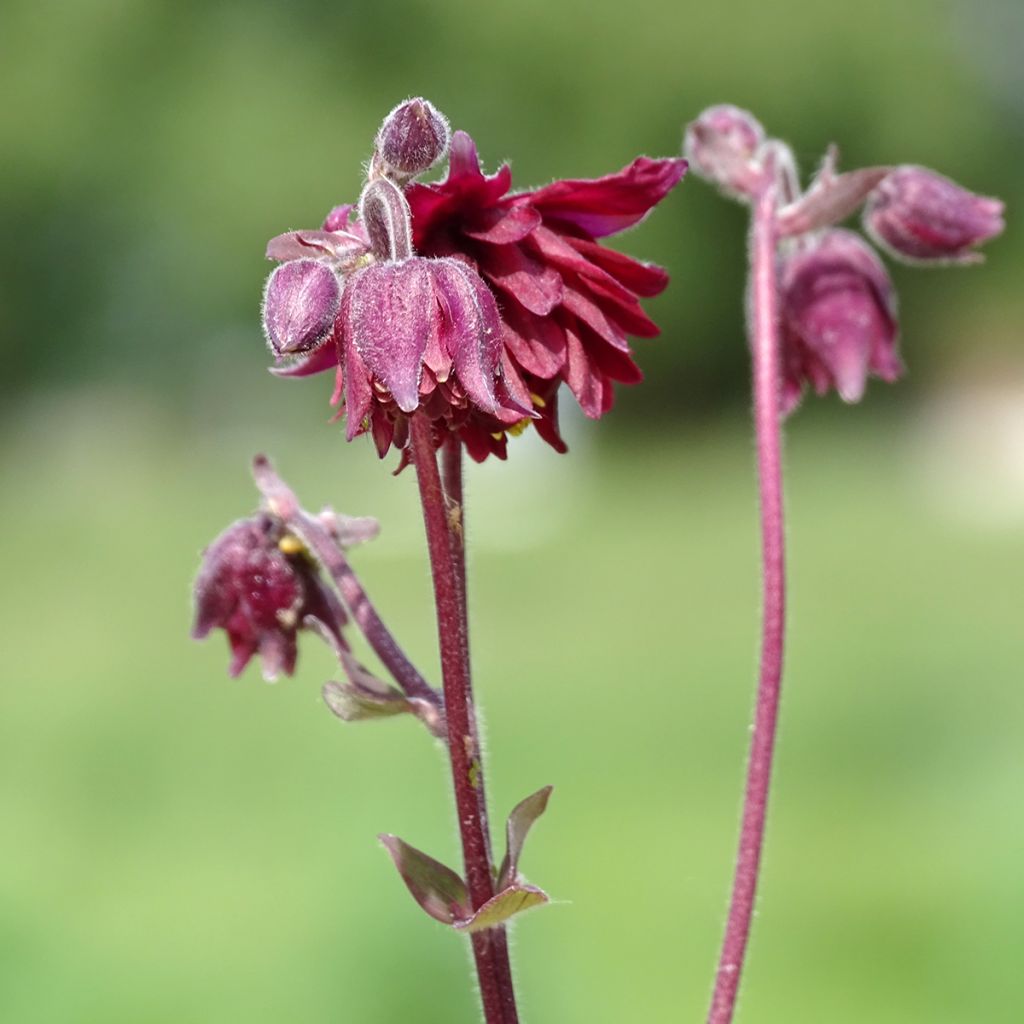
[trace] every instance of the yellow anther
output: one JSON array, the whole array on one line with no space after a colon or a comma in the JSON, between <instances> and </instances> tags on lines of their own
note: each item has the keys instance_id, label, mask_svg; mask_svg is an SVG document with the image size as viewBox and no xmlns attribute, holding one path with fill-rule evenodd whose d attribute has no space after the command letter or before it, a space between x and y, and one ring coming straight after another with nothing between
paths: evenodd
<instances>
[{"instance_id":1,"label":"yellow anther","mask_svg":"<svg viewBox=\"0 0 1024 1024\"><path fill-rule=\"evenodd\" d=\"M545 408L547 404L543 398L535 393L531 393L530 396L534 406L541 409Z\"/></svg>"},{"instance_id":2,"label":"yellow anther","mask_svg":"<svg viewBox=\"0 0 1024 1024\"><path fill-rule=\"evenodd\" d=\"M293 556L305 554L305 547L301 541L295 536L291 534L285 534L278 542L279 551L288 556Z\"/></svg>"}]
</instances>

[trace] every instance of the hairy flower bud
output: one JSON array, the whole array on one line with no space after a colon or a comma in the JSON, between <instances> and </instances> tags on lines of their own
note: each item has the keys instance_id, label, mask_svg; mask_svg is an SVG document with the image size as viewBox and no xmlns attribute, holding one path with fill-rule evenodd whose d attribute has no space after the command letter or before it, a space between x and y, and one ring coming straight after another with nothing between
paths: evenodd
<instances>
[{"instance_id":1,"label":"hairy flower bud","mask_svg":"<svg viewBox=\"0 0 1024 1024\"><path fill-rule=\"evenodd\" d=\"M997 199L976 195L936 172L918 166L902 166L887 175L870 195L865 211L864 224L872 238L895 257L908 261L969 263L982 261L983 257L972 249L1002 232L1004 203Z\"/></svg>"},{"instance_id":2,"label":"hairy flower bud","mask_svg":"<svg viewBox=\"0 0 1024 1024\"><path fill-rule=\"evenodd\" d=\"M897 335L895 296L888 274L875 253L856 233L838 229L827 231L784 261L781 274L783 347L783 411L789 413L799 402L806 382L820 395L834 387L845 402L857 402L863 396L869 374L890 382L898 378L903 368L896 351Z\"/></svg>"},{"instance_id":3,"label":"hairy flower bud","mask_svg":"<svg viewBox=\"0 0 1024 1024\"><path fill-rule=\"evenodd\" d=\"M232 523L206 550L194 588L195 618L192 636L197 639L205 638L213 628L222 628L227 633L233 656L229 671L232 676L239 675L256 652L261 656L264 677L271 681L280 673L293 674L297 656L296 631L305 626L315 626L342 650L347 648L340 631L346 617L334 594L322 583L316 569L302 547L273 516L264 514Z\"/></svg>"},{"instance_id":4,"label":"hairy flower bud","mask_svg":"<svg viewBox=\"0 0 1024 1024\"><path fill-rule=\"evenodd\" d=\"M277 357L307 352L322 345L330 335L340 305L341 286L333 270L324 263L313 259L295 259L277 266L268 279L263 300L263 326L269 346Z\"/></svg>"},{"instance_id":5,"label":"hairy flower bud","mask_svg":"<svg viewBox=\"0 0 1024 1024\"><path fill-rule=\"evenodd\" d=\"M370 182L364 189L360 199L360 216L368 236L373 253L378 259L387 260L404 259L412 255L412 238L411 215L409 205L402 192L393 182L385 178L379 178Z\"/></svg>"},{"instance_id":6,"label":"hairy flower bud","mask_svg":"<svg viewBox=\"0 0 1024 1024\"><path fill-rule=\"evenodd\" d=\"M689 124L685 130L683 153L696 173L718 186L727 194L736 198L745 199L754 193L760 180L760 169L756 157L765 137L763 126L748 112L727 103L707 108L697 119Z\"/></svg>"},{"instance_id":7,"label":"hairy flower bud","mask_svg":"<svg viewBox=\"0 0 1024 1024\"><path fill-rule=\"evenodd\" d=\"M450 130L447 120L430 102L421 97L405 101L395 107L383 122L376 138L375 156L384 174L401 184L426 171L446 156L450 140Z\"/></svg>"}]
</instances>

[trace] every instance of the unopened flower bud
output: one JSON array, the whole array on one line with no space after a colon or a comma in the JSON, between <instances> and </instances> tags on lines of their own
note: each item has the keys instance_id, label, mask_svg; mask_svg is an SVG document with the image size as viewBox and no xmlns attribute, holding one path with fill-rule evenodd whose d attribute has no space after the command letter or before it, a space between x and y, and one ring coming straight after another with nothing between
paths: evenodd
<instances>
[{"instance_id":1,"label":"unopened flower bud","mask_svg":"<svg viewBox=\"0 0 1024 1024\"><path fill-rule=\"evenodd\" d=\"M207 548L195 586L195 620L192 636L201 640L215 627L226 631L232 652L230 675L238 676L256 652L261 656L264 676L271 681L280 673L293 674L297 656L296 632L302 627L314 625L342 650L346 647L340 631L346 617L336 598L321 581L315 567L295 538L286 533L280 521L265 514L233 523Z\"/></svg>"},{"instance_id":2,"label":"unopened flower bud","mask_svg":"<svg viewBox=\"0 0 1024 1024\"><path fill-rule=\"evenodd\" d=\"M279 265L269 277L265 291L263 306L263 326L269 346L277 356L307 352L323 344L330 335L340 304L341 286L333 270L323 262L311 259L296 259Z\"/></svg>"},{"instance_id":3,"label":"unopened flower bud","mask_svg":"<svg viewBox=\"0 0 1024 1024\"><path fill-rule=\"evenodd\" d=\"M781 273L783 352L783 411L789 413L799 402L806 382L822 395L833 387L845 402L857 402L862 397L870 374L890 382L898 378L903 368L896 349L897 331L895 294L885 268L873 250L855 232L837 229L827 231L785 260Z\"/></svg>"},{"instance_id":4,"label":"unopened flower bud","mask_svg":"<svg viewBox=\"0 0 1024 1024\"><path fill-rule=\"evenodd\" d=\"M450 138L450 129L447 121L430 102L422 98L414 98L397 105L383 122L376 138L375 156L382 165L383 172L401 184L426 171L444 157L448 150Z\"/></svg>"},{"instance_id":5,"label":"unopened flower bud","mask_svg":"<svg viewBox=\"0 0 1024 1024\"><path fill-rule=\"evenodd\" d=\"M696 173L720 187L725 193L737 198L745 198L755 193L761 177L757 154L765 138L764 130L758 121L748 112L732 105L724 104L707 108L697 119L689 124L685 130L683 153Z\"/></svg>"},{"instance_id":6,"label":"unopened flower bud","mask_svg":"<svg viewBox=\"0 0 1024 1024\"><path fill-rule=\"evenodd\" d=\"M377 178L365 186L360 201L360 216L367 233L373 253L378 259L387 260L404 259L412 255L412 232L410 207L401 190L388 178Z\"/></svg>"},{"instance_id":7,"label":"unopened flower bud","mask_svg":"<svg viewBox=\"0 0 1024 1024\"><path fill-rule=\"evenodd\" d=\"M979 262L983 257L973 249L1003 231L1003 204L999 199L976 195L936 172L918 166L902 166L886 176L869 197L864 216L865 227L874 240L897 258L910 261L966 263Z\"/></svg>"}]
</instances>

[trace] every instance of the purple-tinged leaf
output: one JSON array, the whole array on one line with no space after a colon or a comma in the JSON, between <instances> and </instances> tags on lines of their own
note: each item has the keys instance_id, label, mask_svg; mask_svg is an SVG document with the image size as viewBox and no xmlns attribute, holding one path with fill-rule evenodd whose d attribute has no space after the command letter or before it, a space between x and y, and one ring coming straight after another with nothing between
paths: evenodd
<instances>
[{"instance_id":1,"label":"purple-tinged leaf","mask_svg":"<svg viewBox=\"0 0 1024 1024\"><path fill-rule=\"evenodd\" d=\"M501 925L514 915L549 902L549 897L544 891L536 887L520 883L515 883L502 890L484 904L469 918L454 922L454 926L457 930L468 933L473 933Z\"/></svg>"},{"instance_id":2,"label":"purple-tinged leaf","mask_svg":"<svg viewBox=\"0 0 1024 1024\"><path fill-rule=\"evenodd\" d=\"M534 823L545 811L553 788L549 785L532 794L517 804L510 814L506 824L507 850L498 874L498 887L503 889L515 881L518 869L518 863L527 834Z\"/></svg>"},{"instance_id":3,"label":"purple-tinged leaf","mask_svg":"<svg viewBox=\"0 0 1024 1024\"><path fill-rule=\"evenodd\" d=\"M414 899L428 915L445 924L452 925L472 918L468 894L465 883L454 871L393 835L383 834L378 837L391 856L398 870Z\"/></svg>"}]
</instances>

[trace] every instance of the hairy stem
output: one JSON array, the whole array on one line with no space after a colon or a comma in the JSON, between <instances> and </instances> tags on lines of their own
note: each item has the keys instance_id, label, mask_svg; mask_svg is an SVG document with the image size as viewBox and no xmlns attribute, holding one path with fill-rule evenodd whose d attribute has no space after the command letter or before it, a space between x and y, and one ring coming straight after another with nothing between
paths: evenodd
<instances>
[{"instance_id":1,"label":"hairy stem","mask_svg":"<svg viewBox=\"0 0 1024 1024\"><path fill-rule=\"evenodd\" d=\"M411 418L411 445L419 486L433 579L448 733L447 737L467 886L474 911L494 896L493 875L483 777L483 766L471 686L468 639L461 495L461 445L445 454L445 477L451 491L446 500L437 463L430 421L420 413ZM472 935L472 943L486 1024L517 1024L518 1020L505 929L501 926Z\"/></svg>"},{"instance_id":2,"label":"hairy stem","mask_svg":"<svg viewBox=\"0 0 1024 1024\"><path fill-rule=\"evenodd\" d=\"M754 412L760 499L763 578L763 618L760 671L745 790L741 829L730 907L707 1024L728 1024L732 1021L753 916L763 842L778 715L783 656L785 594L780 405L780 363L776 269L775 187L769 184L758 197L753 214L750 250L751 261L749 326L753 363Z\"/></svg>"}]
</instances>

